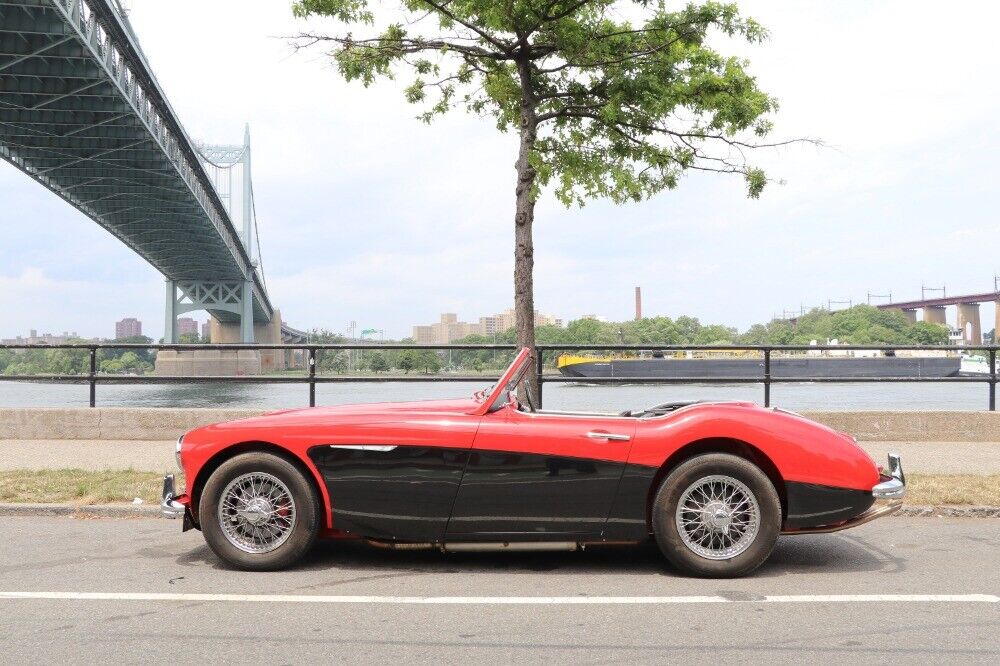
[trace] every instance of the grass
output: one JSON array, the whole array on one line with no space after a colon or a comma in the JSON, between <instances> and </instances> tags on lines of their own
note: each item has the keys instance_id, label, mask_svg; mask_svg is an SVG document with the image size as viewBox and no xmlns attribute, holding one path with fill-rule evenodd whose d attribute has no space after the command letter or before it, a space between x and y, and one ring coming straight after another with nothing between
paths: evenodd
<instances>
[{"instance_id":1,"label":"grass","mask_svg":"<svg viewBox=\"0 0 1000 666\"><path fill-rule=\"evenodd\" d=\"M955 475L933 474L907 474L907 495L904 503L912 505L961 505L1000 506L1000 475Z\"/></svg>"},{"instance_id":2,"label":"grass","mask_svg":"<svg viewBox=\"0 0 1000 666\"><path fill-rule=\"evenodd\" d=\"M96 471L62 469L58 470L20 470L0 471L0 503L56 503L87 504L116 504L131 503L136 496L149 504L159 504L162 488L162 474L130 470ZM911 474L907 476L908 488L906 503L912 505L959 505L1000 506L1000 476ZM183 487L183 478L178 476L177 488Z\"/></svg>"},{"instance_id":3,"label":"grass","mask_svg":"<svg viewBox=\"0 0 1000 666\"><path fill-rule=\"evenodd\" d=\"M75 469L53 470L18 470L0 471L0 503L48 503L93 504L131 504L136 497L141 498L144 503L158 504L162 493L163 475L158 473L126 470L91 471ZM177 488L182 487L183 479L178 477Z\"/></svg>"}]
</instances>

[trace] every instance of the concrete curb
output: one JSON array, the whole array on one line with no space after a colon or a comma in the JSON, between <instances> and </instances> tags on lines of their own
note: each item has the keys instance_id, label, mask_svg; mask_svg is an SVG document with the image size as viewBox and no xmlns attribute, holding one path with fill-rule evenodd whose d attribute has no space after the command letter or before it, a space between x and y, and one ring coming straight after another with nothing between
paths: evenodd
<instances>
[{"instance_id":1,"label":"concrete curb","mask_svg":"<svg viewBox=\"0 0 1000 666\"><path fill-rule=\"evenodd\" d=\"M133 505L83 505L61 504L34 504L0 503L0 516L63 516L105 518L146 518L162 516L160 507L151 504Z\"/></svg>"},{"instance_id":2,"label":"concrete curb","mask_svg":"<svg viewBox=\"0 0 1000 666\"><path fill-rule=\"evenodd\" d=\"M1000 518L1000 507L990 506L904 506L895 515L902 517L945 517L990 518Z\"/></svg>"},{"instance_id":3,"label":"concrete curb","mask_svg":"<svg viewBox=\"0 0 1000 666\"><path fill-rule=\"evenodd\" d=\"M104 518L147 518L162 517L160 507L151 504L133 505L115 505L32 504L0 503L0 517L17 516L62 516ZM1000 506L931 506L905 505L893 516L906 517L949 517L972 518L1000 518Z\"/></svg>"}]
</instances>

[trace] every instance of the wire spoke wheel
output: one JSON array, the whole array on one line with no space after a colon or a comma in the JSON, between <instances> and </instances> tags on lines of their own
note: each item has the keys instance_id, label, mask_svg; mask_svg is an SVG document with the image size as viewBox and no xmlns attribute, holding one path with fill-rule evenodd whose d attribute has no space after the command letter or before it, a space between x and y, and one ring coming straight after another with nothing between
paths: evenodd
<instances>
[{"instance_id":1,"label":"wire spoke wheel","mask_svg":"<svg viewBox=\"0 0 1000 666\"><path fill-rule=\"evenodd\" d=\"M753 492L741 481L726 475L711 475L696 480L683 492L677 505L675 516L677 531L686 547L699 556L711 560L726 560L736 557L749 548L757 536L761 522L761 512Z\"/></svg>"},{"instance_id":2,"label":"wire spoke wheel","mask_svg":"<svg viewBox=\"0 0 1000 666\"><path fill-rule=\"evenodd\" d=\"M251 472L238 476L229 483L222 492L218 508L218 519L224 535L231 544L243 552L254 554L268 553L280 547L291 535L296 524L297 516L295 503L289 488L276 476L263 472Z\"/></svg>"}]
</instances>

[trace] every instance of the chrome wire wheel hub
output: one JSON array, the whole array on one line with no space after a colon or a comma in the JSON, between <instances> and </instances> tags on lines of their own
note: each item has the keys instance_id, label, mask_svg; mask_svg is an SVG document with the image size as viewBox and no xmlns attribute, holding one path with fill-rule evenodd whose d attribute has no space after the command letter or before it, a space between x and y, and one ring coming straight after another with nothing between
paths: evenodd
<instances>
[{"instance_id":1,"label":"chrome wire wheel hub","mask_svg":"<svg viewBox=\"0 0 1000 666\"><path fill-rule=\"evenodd\" d=\"M227 540L243 552L258 554L270 552L281 546L291 536L297 517L294 501L288 488L280 479L268 473L254 472L239 476L228 484L223 491L218 510L218 519Z\"/></svg>"},{"instance_id":2,"label":"chrome wire wheel hub","mask_svg":"<svg viewBox=\"0 0 1000 666\"><path fill-rule=\"evenodd\" d=\"M724 475L712 475L697 480L686 489L679 500L675 516L678 532L685 545L698 556L713 560L724 560L733 558L745 551L755 541L760 525L760 511L756 498L747 486L735 478Z\"/></svg>"}]
</instances>

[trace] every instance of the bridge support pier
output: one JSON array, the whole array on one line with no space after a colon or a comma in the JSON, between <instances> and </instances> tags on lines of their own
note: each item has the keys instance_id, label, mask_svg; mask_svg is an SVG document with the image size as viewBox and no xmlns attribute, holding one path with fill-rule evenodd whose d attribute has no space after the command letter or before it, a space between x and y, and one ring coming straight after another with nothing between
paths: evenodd
<instances>
[{"instance_id":1,"label":"bridge support pier","mask_svg":"<svg viewBox=\"0 0 1000 666\"><path fill-rule=\"evenodd\" d=\"M241 338L240 342L247 344L254 342L253 300L253 283L248 280L243 283L241 302L240 325Z\"/></svg>"},{"instance_id":2,"label":"bridge support pier","mask_svg":"<svg viewBox=\"0 0 1000 666\"><path fill-rule=\"evenodd\" d=\"M1000 300L995 302L996 309L995 310L994 337L993 344L996 344L996 340L1000 337Z\"/></svg>"},{"instance_id":3,"label":"bridge support pier","mask_svg":"<svg viewBox=\"0 0 1000 666\"><path fill-rule=\"evenodd\" d=\"M917 319L917 314L915 309L901 309L902 314L904 315L911 324L916 323Z\"/></svg>"},{"instance_id":4,"label":"bridge support pier","mask_svg":"<svg viewBox=\"0 0 1000 666\"><path fill-rule=\"evenodd\" d=\"M253 318L254 310L253 282L248 280L220 282L167 280L166 285L164 344L178 343L177 316L197 310L207 310L211 315L210 338L213 343L248 344L261 343L281 344L281 320L279 311L274 311L270 322L255 323ZM212 350L184 351L163 351L157 353L155 370L158 375L170 376L189 375L209 376L216 375L250 375L286 368L286 355L280 350L261 350L224 351Z\"/></svg>"},{"instance_id":5,"label":"bridge support pier","mask_svg":"<svg viewBox=\"0 0 1000 666\"><path fill-rule=\"evenodd\" d=\"M177 302L176 293L177 289L175 280L166 279L166 288L165 327L163 340L164 344L174 344L177 340Z\"/></svg>"},{"instance_id":6,"label":"bridge support pier","mask_svg":"<svg viewBox=\"0 0 1000 666\"><path fill-rule=\"evenodd\" d=\"M977 345L982 343L982 333L980 315L980 307L978 303L960 303L958 306L958 327L961 332L964 343Z\"/></svg>"},{"instance_id":7,"label":"bridge support pier","mask_svg":"<svg viewBox=\"0 0 1000 666\"><path fill-rule=\"evenodd\" d=\"M923 308L923 321L925 322L943 325L947 325L946 312L946 308L943 306L929 306Z\"/></svg>"}]
</instances>

